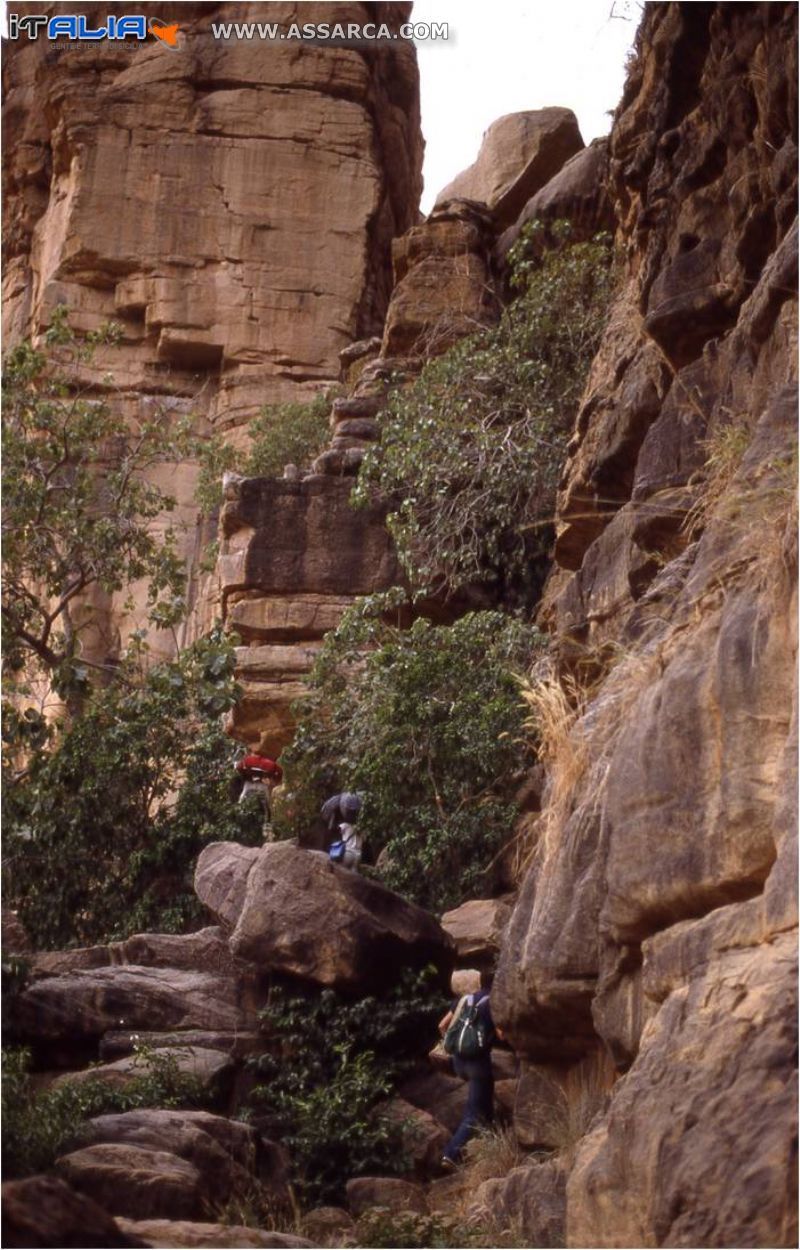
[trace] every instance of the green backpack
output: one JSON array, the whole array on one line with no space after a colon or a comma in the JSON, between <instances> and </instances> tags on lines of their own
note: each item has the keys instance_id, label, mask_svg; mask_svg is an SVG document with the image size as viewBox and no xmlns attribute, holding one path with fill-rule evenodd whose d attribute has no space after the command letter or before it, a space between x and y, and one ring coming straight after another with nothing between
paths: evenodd
<instances>
[{"instance_id":1,"label":"green backpack","mask_svg":"<svg viewBox=\"0 0 800 1250\"><path fill-rule=\"evenodd\" d=\"M461 999L456 1008L451 1022L445 1034L443 1044L445 1053L467 1059L477 1058L487 1054L490 1048L489 1027L472 995L466 995Z\"/></svg>"}]
</instances>

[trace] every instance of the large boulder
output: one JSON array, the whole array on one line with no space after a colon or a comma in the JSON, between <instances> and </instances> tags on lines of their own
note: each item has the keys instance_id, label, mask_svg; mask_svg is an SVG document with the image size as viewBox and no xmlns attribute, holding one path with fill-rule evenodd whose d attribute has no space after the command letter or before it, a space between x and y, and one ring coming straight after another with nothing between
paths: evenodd
<instances>
[{"instance_id":1,"label":"large boulder","mask_svg":"<svg viewBox=\"0 0 800 1250\"><path fill-rule=\"evenodd\" d=\"M459 907L444 914L441 921L443 929L448 933L455 943L458 958L460 962L469 962L471 966L492 966L499 951L503 933L512 911L512 900L503 898L470 900Z\"/></svg>"},{"instance_id":2,"label":"large boulder","mask_svg":"<svg viewBox=\"0 0 800 1250\"><path fill-rule=\"evenodd\" d=\"M15 1026L23 1038L54 1039L97 1038L109 1030L217 1029L230 1032L253 1025L254 1017L241 1004L238 983L230 976L176 969L122 965L81 970L36 980L19 995L15 1008Z\"/></svg>"},{"instance_id":3,"label":"large boulder","mask_svg":"<svg viewBox=\"0 0 800 1250\"><path fill-rule=\"evenodd\" d=\"M486 130L476 161L437 195L436 206L454 198L464 198L483 202L491 208L497 229L504 229L513 223L528 200L558 172L567 160L584 147L575 115L570 109L555 107L510 114L499 118Z\"/></svg>"},{"instance_id":4,"label":"large boulder","mask_svg":"<svg viewBox=\"0 0 800 1250\"><path fill-rule=\"evenodd\" d=\"M443 1152L451 1135L450 1131L431 1114L414 1106L401 1098L395 1097L382 1109L388 1121L402 1130L404 1151L416 1174L421 1177L429 1177L436 1174L439 1169Z\"/></svg>"},{"instance_id":5,"label":"large boulder","mask_svg":"<svg viewBox=\"0 0 800 1250\"><path fill-rule=\"evenodd\" d=\"M123 1113L100 1116L87 1122L80 1130L76 1144L83 1146L101 1144L124 1144L168 1151L192 1163L201 1173L210 1193L224 1195L236 1187L244 1186L250 1176L257 1175L262 1186L268 1187L273 1197L282 1203L288 1196L287 1187L289 1160L283 1148L257 1135L253 1128L241 1122L200 1110L142 1109Z\"/></svg>"},{"instance_id":6,"label":"large boulder","mask_svg":"<svg viewBox=\"0 0 800 1250\"><path fill-rule=\"evenodd\" d=\"M453 951L449 940L433 916L374 881L330 863L325 855L282 842L251 849L228 843L214 843L203 850L197 864L195 888L200 899L231 929L230 946L235 955L272 971L286 973L321 985L352 989L379 988L401 970L434 964L446 979L452 967Z\"/></svg>"},{"instance_id":7,"label":"large boulder","mask_svg":"<svg viewBox=\"0 0 800 1250\"><path fill-rule=\"evenodd\" d=\"M71 1187L87 1195L110 1213L135 1218L201 1218L208 1213L210 1200L203 1173L196 1165L166 1150L115 1143L101 1143L69 1153L56 1160L56 1171Z\"/></svg>"},{"instance_id":8,"label":"large boulder","mask_svg":"<svg viewBox=\"0 0 800 1250\"><path fill-rule=\"evenodd\" d=\"M31 958L30 969L32 978L49 977L114 965L132 965L229 974L233 973L233 961L224 935L218 927L208 927L194 933L182 934L141 933L133 935L123 941L90 947L37 953Z\"/></svg>"},{"instance_id":9,"label":"large boulder","mask_svg":"<svg viewBox=\"0 0 800 1250\"><path fill-rule=\"evenodd\" d=\"M58 1246L66 1250L112 1250L117 1247L140 1247L148 1244L130 1230L123 1230L111 1216L89 1197L77 1193L61 1180L51 1176L36 1176L22 1180L8 1182L2 1186L2 1245L8 1248L20 1247L45 1249Z\"/></svg>"},{"instance_id":10,"label":"large boulder","mask_svg":"<svg viewBox=\"0 0 800 1250\"><path fill-rule=\"evenodd\" d=\"M590 237L600 230L612 231L615 224L613 207L608 191L608 140L601 137L570 158L553 178L532 196L513 225L503 232L496 244L495 257L501 266L509 250L518 240L524 225L533 221L552 223L559 220L569 221L571 228L571 238L578 240Z\"/></svg>"}]
</instances>

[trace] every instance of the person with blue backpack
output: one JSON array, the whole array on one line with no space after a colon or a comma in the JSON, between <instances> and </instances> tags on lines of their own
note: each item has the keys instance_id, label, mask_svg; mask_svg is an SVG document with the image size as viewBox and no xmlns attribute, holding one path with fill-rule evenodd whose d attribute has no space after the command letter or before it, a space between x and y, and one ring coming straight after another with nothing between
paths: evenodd
<instances>
[{"instance_id":1,"label":"person with blue backpack","mask_svg":"<svg viewBox=\"0 0 800 1250\"><path fill-rule=\"evenodd\" d=\"M363 842L362 835L355 825L362 806L362 796L356 793L346 791L332 796L322 806L321 815L334 839L328 849L330 861L356 872L362 856Z\"/></svg>"},{"instance_id":2,"label":"person with blue backpack","mask_svg":"<svg viewBox=\"0 0 800 1250\"><path fill-rule=\"evenodd\" d=\"M492 1043L499 1034L492 1019L488 984L484 984L480 990L466 995L454 1004L438 1024L445 1051L451 1056L454 1072L468 1083L467 1103L460 1124L443 1151L442 1167L447 1170L455 1168L461 1159L463 1148L478 1126L493 1123L494 1081L491 1057Z\"/></svg>"}]
</instances>

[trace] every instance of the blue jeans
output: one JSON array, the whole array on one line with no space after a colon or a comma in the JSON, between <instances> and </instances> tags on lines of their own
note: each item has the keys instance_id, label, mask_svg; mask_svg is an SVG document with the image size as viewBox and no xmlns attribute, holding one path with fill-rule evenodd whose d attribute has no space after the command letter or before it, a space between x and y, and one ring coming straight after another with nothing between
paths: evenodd
<instances>
[{"instance_id":1,"label":"blue jeans","mask_svg":"<svg viewBox=\"0 0 800 1250\"><path fill-rule=\"evenodd\" d=\"M444 1156L454 1162L458 1161L463 1147L472 1135L476 1127L481 1123L490 1124L493 1119L494 1080L490 1058L466 1059L454 1056L452 1061L455 1074L469 1081L466 1107L460 1124L444 1150Z\"/></svg>"}]
</instances>

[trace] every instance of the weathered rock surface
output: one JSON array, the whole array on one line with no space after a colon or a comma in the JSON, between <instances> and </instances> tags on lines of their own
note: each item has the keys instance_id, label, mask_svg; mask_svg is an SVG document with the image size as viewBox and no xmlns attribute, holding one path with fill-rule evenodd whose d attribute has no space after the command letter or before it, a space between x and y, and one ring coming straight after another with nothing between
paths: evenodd
<instances>
[{"instance_id":1,"label":"weathered rock surface","mask_svg":"<svg viewBox=\"0 0 800 1250\"><path fill-rule=\"evenodd\" d=\"M616 225L613 204L608 192L608 139L597 139L566 161L562 169L531 197L515 222L499 236L494 252L495 258L502 265L509 250L519 238L523 228L528 222L538 221L547 225L557 221L567 221L571 229L570 237L577 240L589 238L600 230L612 231Z\"/></svg>"},{"instance_id":2,"label":"weathered rock surface","mask_svg":"<svg viewBox=\"0 0 800 1250\"><path fill-rule=\"evenodd\" d=\"M355 1244L355 1224L351 1216L344 1208L327 1206L312 1209L304 1214L302 1222L302 1229L316 1244L325 1245ZM352 1237L352 1242L344 1240Z\"/></svg>"},{"instance_id":3,"label":"weathered rock surface","mask_svg":"<svg viewBox=\"0 0 800 1250\"><path fill-rule=\"evenodd\" d=\"M268 844L261 848L245 848L229 843L215 843L204 849L197 863L195 886L199 898L231 929L230 945L235 955L265 970L283 972L321 985L366 988L384 984L394 969L435 964L447 977L454 958L449 940L432 916L375 882L331 864L327 856L285 842Z\"/></svg>"},{"instance_id":4,"label":"weathered rock surface","mask_svg":"<svg viewBox=\"0 0 800 1250\"><path fill-rule=\"evenodd\" d=\"M566 1170L558 1159L533 1162L514 1169L505 1177L486 1181L477 1189L471 1209L474 1218L495 1223L504 1228L512 1225L520 1230L526 1244L539 1247L559 1247L565 1244L566 1218L566 1199L565 1194ZM587 1246L596 1244L590 1240L583 1243Z\"/></svg>"},{"instance_id":5,"label":"weathered rock surface","mask_svg":"<svg viewBox=\"0 0 800 1250\"><path fill-rule=\"evenodd\" d=\"M140 1247L148 1244L132 1230L124 1229L100 1206L86 1195L77 1193L61 1180L52 1176L36 1176L24 1180L8 1182L2 1186L2 1240L5 1247L51 1248L57 1246L69 1250L112 1250L117 1247Z\"/></svg>"},{"instance_id":6,"label":"weathered rock surface","mask_svg":"<svg viewBox=\"0 0 800 1250\"><path fill-rule=\"evenodd\" d=\"M539 110L509 114L492 123L485 134L475 163L459 175L438 194L436 202L437 207L449 200L459 198L483 202L491 209L496 226L501 230L512 224L527 201L557 173L568 159L584 147L575 115L567 108L547 108Z\"/></svg>"},{"instance_id":7,"label":"weathered rock surface","mask_svg":"<svg viewBox=\"0 0 800 1250\"><path fill-rule=\"evenodd\" d=\"M374 1177L365 1176L352 1179L347 1183L346 1192L349 1209L356 1218L370 1208L381 1207L391 1211L408 1211L420 1214L428 1214L428 1208L423 1185L399 1178L378 1176Z\"/></svg>"},{"instance_id":8,"label":"weathered rock surface","mask_svg":"<svg viewBox=\"0 0 800 1250\"><path fill-rule=\"evenodd\" d=\"M512 903L508 898L469 900L458 908L444 914L440 923L455 943L458 961L474 966L493 966L505 927L511 915Z\"/></svg>"},{"instance_id":9,"label":"weathered rock surface","mask_svg":"<svg viewBox=\"0 0 800 1250\"><path fill-rule=\"evenodd\" d=\"M396 280L386 317L382 347L382 357L440 354L461 338L495 319L500 309L493 295L489 263L492 238L484 206L465 199L450 199L439 204L425 222L413 228L392 245Z\"/></svg>"},{"instance_id":10,"label":"weathered rock surface","mask_svg":"<svg viewBox=\"0 0 800 1250\"><path fill-rule=\"evenodd\" d=\"M338 375L338 352L355 340L380 333L391 287L390 240L416 222L421 184L422 143L415 47L407 40L382 40L354 47L214 39L209 21L221 15L204 4L144 5L139 12L181 25L182 54L174 55L154 38L141 46L105 41L50 57L47 40L10 42L5 67L4 329L9 343L45 328L55 305L65 303L78 330L90 330L113 318L124 327L120 348L98 354L95 382L111 367L121 407L134 418L162 410L169 421L193 413L239 448L247 445L249 423L264 404L309 398ZM178 520L186 525L184 550L193 584L204 548L213 537L199 521L193 495L198 467L187 461L170 467L164 480L178 499ZM126 613L126 591L99 606L96 645L114 646L144 619L144 596ZM374 14L369 3L305 4L303 21L365 22ZM395 29L409 16L410 4L394 3L382 7L379 19ZM275 3L269 18L284 28L297 17L292 4ZM204 587L196 610L200 624L215 614ZM234 20L260 20L261 5L243 4ZM166 632L154 640L164 652L173 645Z\"/></svg>"},{"instance_id":11,"label":"weathered rock surface","mask_svg":"<svg viewBox=\"0 0 800 1250\"><path fill-rule=\"evenodd\" d=\"M56 1171L69 1185L90 1197L106 1210L116 1215L126 1215L132 1218L184 1218L201 1217L207 1211L204 1181L199 1169L193 1164L165 1150L122 1144L97 1144L60 1157L56 1163Z\"/></svg>"},{"instance_id":12,"label":"weathered rock surface","mask_svg":"<svg viewBox=\"0 0 800 1250\"><path fill-rule=\"evenodd\" d=\"M68 973L35 981L20 994L15 1012L15 1025L22 1036L43 1039L99 1037L108 1030L157 1028L162 1030L193 1029L217 1029L228 1032L253 1025L254 1015L240 1004L237 983L230 978L208 973L125 965Z\"/></svg>"},{"instance_id":13,"label":"weathered rock surface","mask_svg":"<svg viewBox=\"0 0 800 1250\"><path fill-rule=\"evenodd\" d=\"M609 1116L582 1144L569 1183L569 1244L618 1245L625 1242L668 1246L741 1244L743 1228L752 1245L792 1246L797 1240L796 1207L791 1201L795 1104L795 1013L786 1012L796 989L796 937L789 933L769 945L721 953L693 976L687 986L671 994L644 1034L638 1058L616 1089Z\"/></svg>"},{"instance_id":14,"label":"weathered rock surface","mask_svg":"<svg viewBox=\"0 0 800 1250\"><path fill-rule=\"evenodd\" d=\"M139 1240L124 1243L151 1247L161 1250L205 1248L212 1250L260 1250L274 1250L311 1247L318 1243L291 1234L272 1232L248 1226L181 1220L159 1219L135 1220L120 1218L117 1223L121 1229Z\"/></svg>"},{"instance_id":15,"label":"weathered rock surface","mask_svg":"<svg viewBox=\"0 0 800 1250\"><path fill-rule=\"evenodd\" d=\"M149 1050L175 1049L183 1047L195 1050L222 1052L238 1061L260 1050L263 1044L263 1039L256 1029L227 1032L187 1029L173 1032L156 1032L140 1030L133 1034L128 1031L110 1030L103 1035L99 1047L99 1058L107 1062L132 1054L137 1046Z\"/></svg>"},{"instance_id":16,"label":"weathered rock surface","mask_svg":"<svg viewBox=\"0 0 800 1250\"><path fill-rule=\"evenodd\" d=\"M231 729L235 736L276 756L291 739L295 722L292 704L304 693L306 680L325 633L336 625L356 596L384 589L397 579L397 563L384 523L384 509L378 506L357 511L349 505L351 482L319 475L301 481L244 479L236 485L222 512L220 553L216 573L220 608L227 625L240 632L246 645L237 651L237 677L244 692L232 716Z\"/></svg>"},{"instance_id":17,"label":"weathered rock surface","mask_svg":"<svg viewBox=\"0 0 800 1250\"><path fill-rule=\"evenodd\" d=\"M448 1056L446 1071L439 1071L435 1069L410 1077L399 1086L398 1093L403 1100L431 1115L453 1133L462 1119L466 1103L466 1084L459 1078L452 1075L452 1065Z\"/></svg>"},{"instance_id":18,"label":"weathered rock surface","mask_svg":"<svg viewBox=\"0 0 800 1250\"><path fill-rule=\"evenodd\" d=\"M493 1014L524 1058L514 1122L526 1145L578 1146L566 1190L566 1245L792 1246L797 1234L792 1180L796 923L796 730L794 716L797 557L793 462L796 456L796 7L662 6L646 9L638 50L610 140L610 188L627 265L622 287L590 375L562 479L556 561L539 620L552 632L555 661L563 673L592 669L596 677L550 770L539 827L546 831L508 927L493 991Z\"/></svg>"},{"instance_id":19,"label":"weathered rock surface","mask_svg":"<svg viewBox=\"0 0 800 1250\"><path fill-rule=\"evenodd\" d=\"M443 1151L451 1135L447 1128L428 1112L414 1106L402 1098L395 1097L382 1109L387 1118L402 1129L404 1152L417 1175L423 1178L435 1175L439 1169Z\"/></svg>"}]
</instances>

